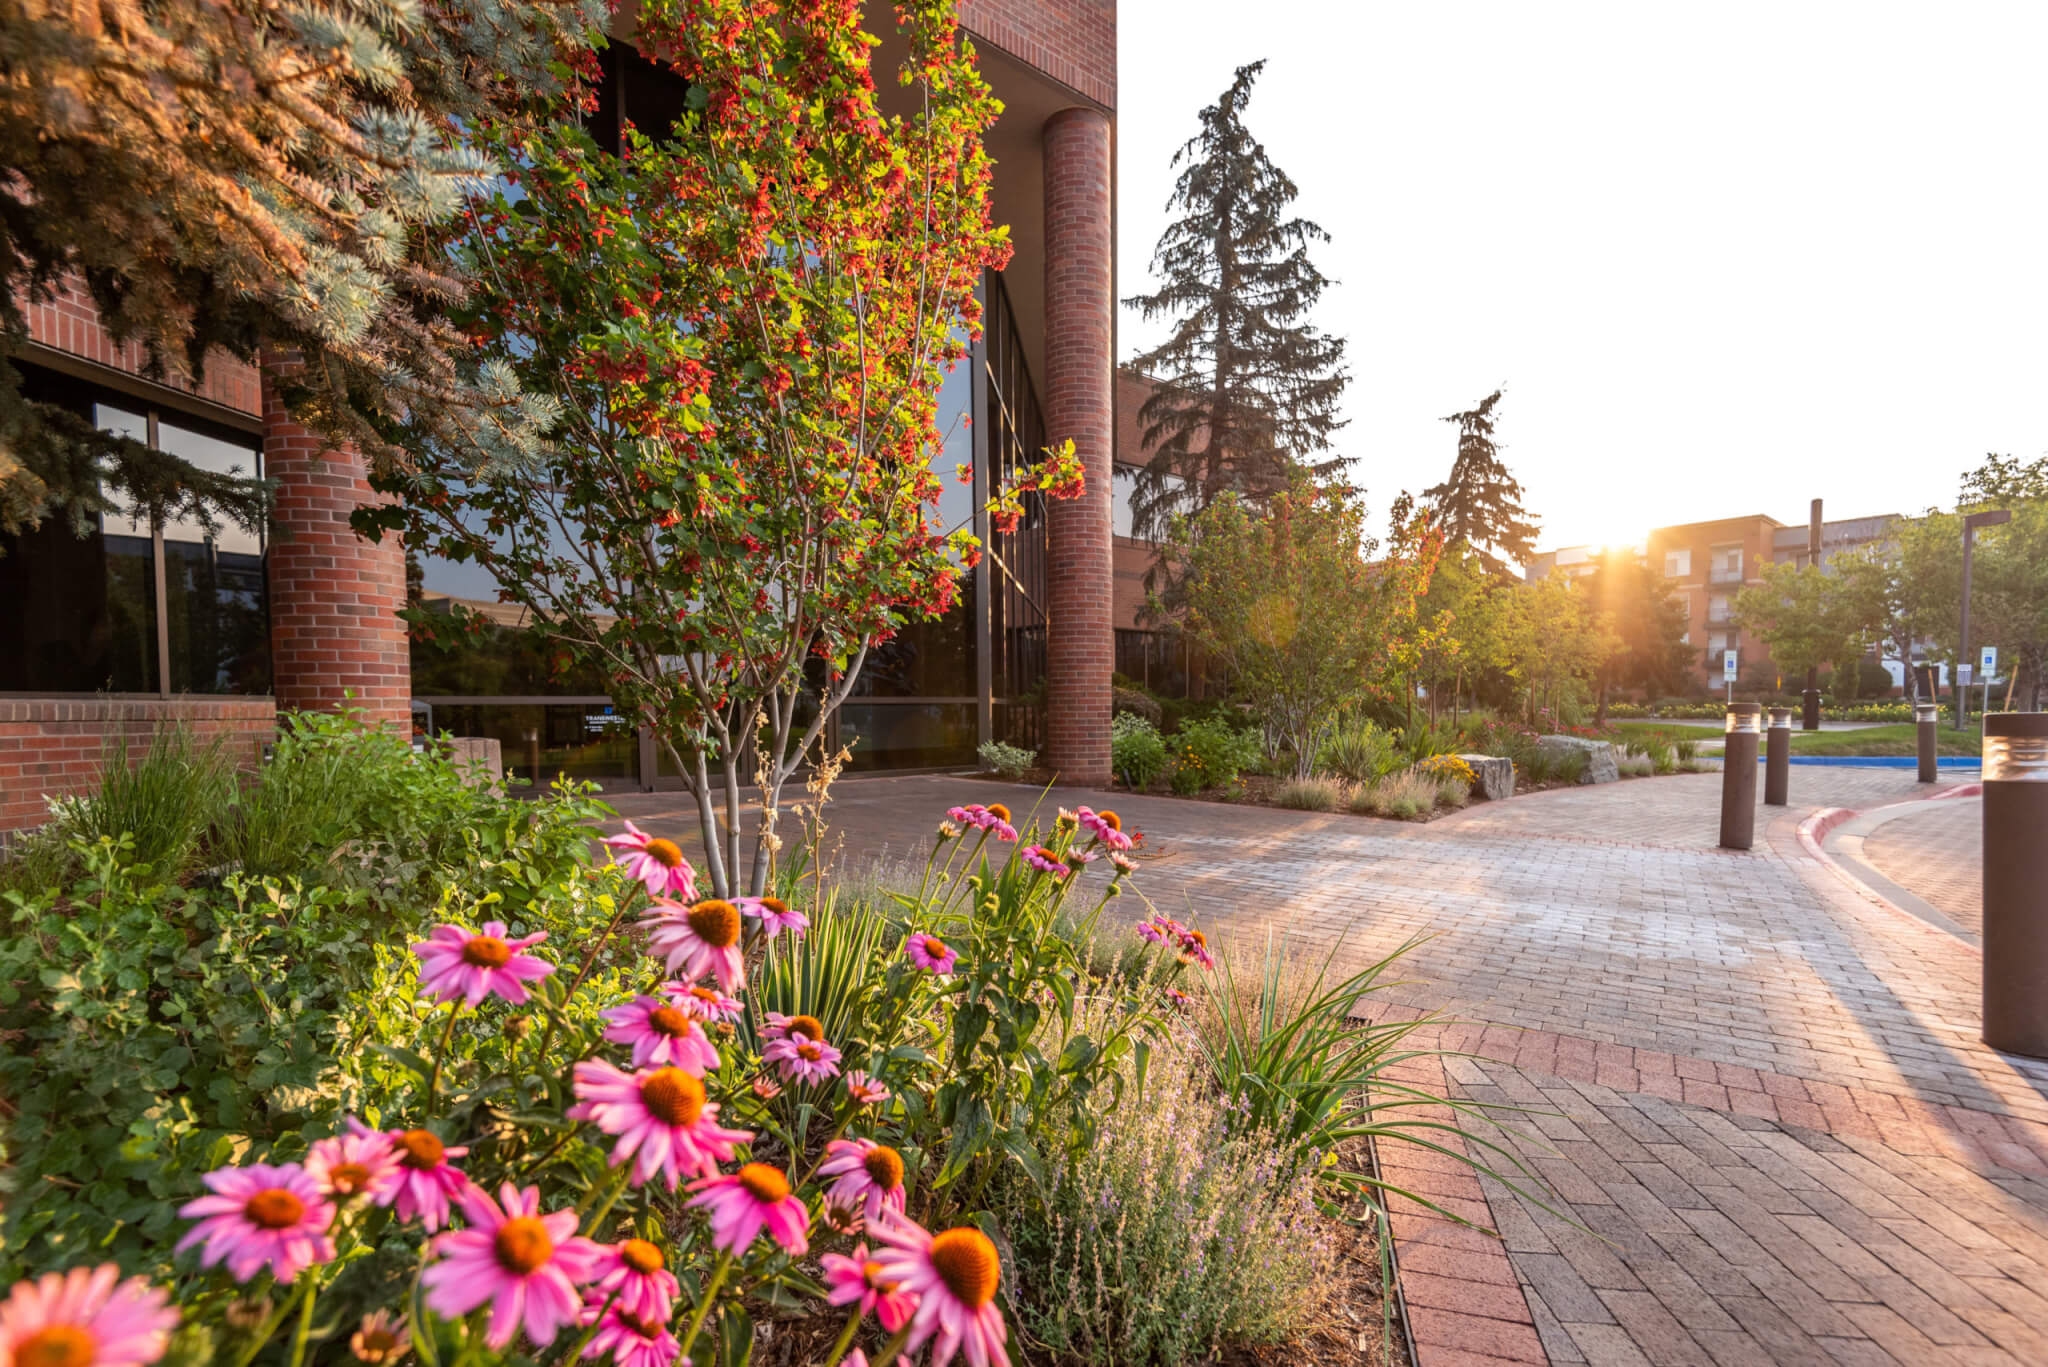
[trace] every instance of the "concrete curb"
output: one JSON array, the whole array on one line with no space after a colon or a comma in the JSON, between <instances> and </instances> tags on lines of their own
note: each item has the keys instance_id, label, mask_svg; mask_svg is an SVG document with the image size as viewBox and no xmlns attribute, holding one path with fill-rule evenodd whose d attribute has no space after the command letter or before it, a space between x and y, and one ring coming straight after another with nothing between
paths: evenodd
<instances>
[{"instance_id":1,"label":"concrete curb","mask_svg":"<svg viewBox=\"0 0 2048 1367\"><path fill-rule=\"evenodd\" d=\"M1840 808L1823 808L1803 820L1797 828L1797 839L1807 854L1863 899L1892 913L1895 917L1981 956L1981 946L1959 936L1900 903L1847 868L1843 862L1827 851L1824 844L1830 833L1849 822L1871 813L1928 802L1979 796L1983 790L1980 782L1960 785L1897 803L1888 803L1862 811Z\"/></svg>"}]
</instances>

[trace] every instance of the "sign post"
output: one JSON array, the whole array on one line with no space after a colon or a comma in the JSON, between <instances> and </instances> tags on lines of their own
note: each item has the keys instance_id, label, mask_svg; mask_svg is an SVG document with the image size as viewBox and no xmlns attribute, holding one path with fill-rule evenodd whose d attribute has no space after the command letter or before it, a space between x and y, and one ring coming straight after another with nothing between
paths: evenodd
<instances>
[{"instance_id":1,"label":"sign post","mask_svg":"<svg viewBox=\"0 0 2048 1367\"><path fill-rule=\"evenodd\" d=\"M1992 682L1997 670L1997 660L1998 652L1996 646L1983 646L1980 650L1980 657L1978 670L1984 691L1983 706L1980 710L1980 715L1989 715L1989 694Z\"/></svg>"},{"instance_id":2,"label":"sign post","mask_svg":"<svg viewBox=\"0 0 2048 1367\"><path fill-rule=\"evenodd\" d=\"M1728 702L1733 703L1732 692L1738 673L1738 651L1734 648L1728 648L1724 653L1724 679L1727 689Z\"/></svg>"}]
</instances>

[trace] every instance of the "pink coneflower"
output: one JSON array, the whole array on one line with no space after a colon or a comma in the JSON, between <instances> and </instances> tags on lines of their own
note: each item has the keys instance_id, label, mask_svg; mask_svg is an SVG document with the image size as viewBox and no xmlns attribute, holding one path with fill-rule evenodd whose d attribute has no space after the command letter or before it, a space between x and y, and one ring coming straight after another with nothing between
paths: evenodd
<instances>
[{"instance_id":1,"label":"pink coneflower","mask_svg":"<svg viewBox=\"0 0 2048 1367\"><path fill-rule=\"evenodd\" d=\"M703 1082L678 1067L662 1067L629 1074L602 1060L583 1060L572 1070L573 1090L581 1100L565 1113L572 1119L588 1119L606 1133L620 1137L609 1162L616 1168L638 1155L632 1182L640 1186L660 1174L673 1191L684 1172L712 1176L720 1162L734 1158L734 1145L752 1140L751 1132L724 1129L715 1123L720 1106L707 1100Z\"/></svg>"},{"instance_id":2,"label":"pink coneflower","mask_svg":"<svg viewBox=\"0 0 2048 1367\"><path fill-rule=\"evenodd\" d=\"M1012 817L1009 809L1001 803L984 806L977 804L949 809L949 818L963 826L970 826L993 833L999 841L1014 842L1019 838L1011 823Z\"/></svg>"},{"instance_id":3,"label":"pink coneflower","mask_svg":"<svg viewBox=\"0 0 2048 1367\"><path fill-rule=\"evenodd\" d=\"M409 1220L418 1214L427 1233L434 1233L447 1223L451 1197L459 1194L468 1186L467 1177L447 1160L467 1156L468 1146L447 1146L438 1135L424 1128L389 1132L386 1137L398 1156L397 1166L371 1193L379 1206L393 1206L400 1220Z\"/></svg>"},{"instance_id":4,"label":"pink coneflower","mask_svg":"<svg viewBox=\"0 0 2048 1367\"><path fill-rule=\"evenodd\" d=\"M677 844L664 838L652 837L641 831L630 821L625 821L625 834L603 839L599 843L613 850L613 859L627 877L639 882L654 896L676 895L686 901L695 901L694 870Z\"/></svg>"},{"instance_id":5,"label":"pink coneflower","mask_svg":"<svg viewBox=\"0 0 2048 1367\"><path fill-rule=\"evenodd\" d=\"M769 1041L762 1050L762 1061L774 1064L786 1083L812 1083L826 1081L838 1074L842 1053L818 1034L799 1032L799 1023L807 1022L814 1028L817 1022L808 1017L796 1017L790 1022L790 1033Z\"/></svg>"},{"instance_id":6,"label":"pink coneflower","mask_svg":"<svg viewBox=\"0 0 2048 1367\"><path fill-rule=\"evenodd\" d=\"M1129 849L1133 842L1123 831L1121 820L1114 811L1108 810L1097 812L1083 805L1076 814L1079 824L1110 850L1120 851Z\"/></svg>"},{"instance_id":7,"label":"pink coneflower","mask_svg":"<svg viewBox=\"0 0 2048 1367\"><path fill-rule=\"evenodd\" d=\"M743 959L740 945L743 926L741 911L730 901L712 898L684 907L664 899L656 899L660 910L640 923L650 932L650 951L666 960L669 971L691 981L707 976L713 977L721 990L729 992L743 980Z\"/></svg>"},{"instance_id":8,"label":"pink coneflower","mask_svg":"<svg viewBox=\"0 0 2048 1367\"><path fill-rule=\"evenodd\" d=\"M1172 987L1166 987L1164 991L1164 996L1171 1005L1183 1009L1191 1007L1194 999L1185 991Z\"/></svg>"},{"instance_id":9,"label":"pink coneflower","mask_svg":"<svg viewBox=\"0 0 2048 1367\"><path fill-rule=\"evenodd\" d=\"M713 1023L736 1021L744 1009L739 1000L711 987L669 982L662 985L656 990L671 997L698 1019Z\"/></svg>"},{"instance_id":10,"label":"pink coneflower","mask_svg":"<svg viewBox=\"0 0 2048 1367\"><path fill-rule=\"evenodd\" d=\"M862 1071L854 1070L845 1074L846 1085L850 1097L857 1106L873 1105L888 1100L891 1094L888 1088Z\"/></svg>"},{"instance_id":11,"label":"pink coneflower","mask_svg":"<svg viewBox=\"0 0 2048 1367\"><path fill-rule=\"evenodd\" d=\"M1111 865L1119 876L1129 875L1135 872L1137 867L1134 861L1125 854L1120 852L1112 852L1109 857Z\"/></svg>"},{"instance_id":12,"label":"pink coneflower","mask_svg":"<svg viewBox=\"0 0 2048 1367\"><path fill-rule=\"evenodd\" d=\"M833 1140L827 1144L825 1158L818 1168L818 1176L836 1178L826 1193L826 1199L837 1204L861 1204L865 1219L873 1222L885 1208L901 1213L905 1206L904 1165L901 1155L894 1149L864 1138L851 1140Z\"/></svg>"},{"instance_id":13,"label":"pink coneflower","mask_svg":"<svg viewBox=\"0 0 2048 1367\"><path fill-rule=\"evenodd\" d=\"M469 1227L439 1235L431 1245L437 1259L422 1274L427 1306L442 1317L455 1320L489 1301L493 1307L485 1342L492 1350L506 1347L522 1327L531 1342L545 1347L560 1329L576 1323L581 1306L577 1288L591 1280L602 1254L597 1244L576 1234L579 1218L573 1209L540 1214L538 1186L519 1189L508 1181L499 1189L502 1206L479 1187L467 1188L458 1200Z\"/></svg>"},{"instance_id":14,"label":"pink coneflower","mask_svg":"<svg viewBox=\"0 0 2048 1367\"><path fill-rule=\"evenodd\" d=\"M202 1180L213 1194L185 1203L178 1214L200 1221L178 1241L176 1252L203 1242L202 1267L211 1267L224 1261L230 1274L239 1282L247 1282L267 1265L278 1282L290 1282L301 1268L333 1259L336 1248L326 1233L336 1213L317 1184L299 1164L257 1164L243 1168L225 1167L206 1174Z\"/></svg>"},{"instance_id":15,"label":"pink coneflower","mask_svg":"<svg viewBox=\"0 0 2048 1367\"><path fill-rule=\"evenodd\" d=\"M781 931L786 929L798 938L808 929L809 921L804 913L791 907L781 899L773 896L737 898L736 903L744 916L752 917L760 921L764 935L772 939Z\"/></svg>"},{"instance_id":16,"label":"pink coneflower","mask_svg":"<svg viewBox=\"0 0 2048 1367\"><path fill-rule=\"evenodd\" d=\"M608 1297L616 1294L615 1307L641 1319L665 1325L672 1316L673 1299L679 1294L679 1284L675 1276L666 1269L664 1256L658 1245L636 1238L629 1238L615 1245L603 1247L593 1294Z\"/></svg>"},{"instance_id":17,"label":"pink coneflower","mask_svg":"<svg viewBox=\"0 0 2048 1367\"><path fill-rule=\"evenodd\" d=\"M928 1340L935 1340L930 1367L943 1367L961 1350L974 1367L1008 1367L1005 1326L995 1300L1000 1278L1000 1261L993 1243L977 1229L964 1226L933 1235L905 1217L892 1217L876 1223L870 1231L885 1247L875 1254L879 1277L896 1283L904 1293L919 1297L904 1351L913 1353Z\"/></svg>"},{"instance_id":18,"label":"pink coneflower","mask_svg":"<svg viewBox=\"0 0 2048 1367\"><path fill-rule=\"evenodd\" d=\"M781 1084L765 1074L755 1076L751 1084L751 1089L756 1097L763 1101L771 1101L780 1095L783 1089Z\"/></svg>"},{"instance_id":19,"label":"pink coneflower","mask_svg":"<svg viewBox=\"0 0 2048 1367\"><path fill-rule=\"evenodd\" d=\"M1202 932L1189 927L1182 927L1180 938L1181 957L1184 961L1198 963L1205 969L1213 969L1215 961Z\"/></svg>"},{"instance_id":20,"label":"pink coneflower","mask_svg":"<svg viewBox=\"0 0 2048 1367\"><path fill-rule=\"evenodd\" d=\"M1092 851L1080 849L1069 849L1064 857L1067 865L1073 872L1081 872L1087 864L1093 862L1098 857Z\"/></svg>"},{"instance_id":21,"label":"pink coneflower","mask_svg":"<svg viewBox=\"0 0 2048 1367\"><path fill-rule=\"evenodd\" d=\"M851 1256L828 1253L821 1258L829 1305L858 1304L862 1314L874 1313L885 1331L893 1334L909 1320L916 1305L916 1298L900 1291L896 1283L882 1279L880 1264L869 1259L867 1247L863 1244L855 1247Z\"/></svg>"},{"instance_id":22,"label":"pink coneflower","mask_svg":"<svg viewBox=\"0 0 2048 1367\"><path fill-rule=\"evenodd\" d=\"M793 1194L782 1171L764 1164L747 1163L734 1174L701 1178L689 1185L693 1194L687 1205L704 1208L709 1215L714 1246L736 1256L748 1248L765 1225L773 1239L789 1253L799 1256L807 1252L807 1215L804 1203Z\"/></svg>"},{"instance_id":23,"label":"pink coneflower","mask_svg":"<svg viewBox=\"0 0 2048 1367\"><path fill-rule=\"evenodd\" d=\"M850 1350L847 1355L840 1359L836 1367L869 1367L869 1360L863 1350L857 1347Z\"/></svg>"},{"instance_id":24,"label":"pink coneflower","mask_svg":"<svg viewBox=\"0 0 2048 1367\"><path fill-rule=\"evenodd\" d=\"M937 838L942 843L959 837L962 829L956 826L950 821L940 822L937 831Z\"/></svg>"},{"instance_id":25,"label":"pink coneflower","mask_svg":"<svg viewBox=\"0 0 2048 1367\"><path fill-rule=\"evenodd\" d=\"M168 1293L137 1276L120 1282L118 1266L108 1262L92 1269L82 1267L16 1283L0 1306L0 1363L26 1367L137 1367L160 1360L180 1316L176 1308L167 1307Z\"/></svg>"},{"instance_id":26,"label":"pink coneflower","mask_svg":"<svg viewBox=\"0 0 2048 1367\"><path fill-rule=\"evenodd\" d=\"M604 1010L601 1014L608 1023L603 1036L608 1041L632 1045L631 1064L637 1068L653 1065L674 1066L699 1075L719 1068L720 1058L691 1008L656 996L642 995L627 1003Z\"/></svg>"},{"instance_id":27,"label":"pink coneflower","mask_svg":"<svg viewBox=\"0 0 2048 1367\"><path fill-rule=\"evenodd\" d=\"M403 1317L395 1317L389 1310L382 1309L362 1317L359 1329L352 1334L349 1341L351 1355L358 1361L376 1366L397 1362L408 1354L411 1346L406 1321Z\"/></svg>"},{"instance_id":28,"label":"pink coneflower","mask_svg":"<svg viewBox=\"0 0 2048 1367\"><path fill-rule=\"evenodd\" d=\"M1024 846L1020 853L1025 862L1035 869L1059 877L1066 877L1069 872L1067 865L1051 850L1041 845Z\"/></svg>"},{"instance_id":29,"label":"pink coneflower","mask_svg":"<svg viewBox=\"0 0 2048 1367\"><path fill-rule=\"evenodd\" d=\"M586 1359L610 1356L614 1367L669 1367L680 1357L681 1345L668 1330L666 1316L659 1318L638 1314L616 1303L606 1310L601 1298L593 1297L582 1312L585 1323L595 1320L598 1327L581 1354Z\"/></svg>"},{"instance_id":30,"label":"pink coneflower","mask_svg":"<svg viewBox=\"0 0 2048 1367\"><path fill-rule=\"evenodd\" d=\"M764 1044L793 1037L801 1037L815 1042L824 1040L825 1034L821 1021L807 1014L790 1015L780 1012L770 1011L765 1014L765 1022L759 1031L760 1037Z\"/></svg>"},{"instance_id":31,"label":"pink coneflower","mask_svg":"<svg viewBox=\"0 0 2048 1367\"><path fill-rule=\"evenodd\" d=\"M1139 937L1149 942L1157 944L1171 941L1177 945L1185 933L1185 928L1177 921L1162 915L1156 915L1135 928Z\"/></svg>"},{"instance_id":32,"label":"pink coneflower","mask_svg":"<svg viewBox=\"0 0 2048 1367\"><path fill-rule=\"evenodd\" d=\"M364 1192L371 1192L394 1181L400 1157L387 1134L369 1129L353 1116L347 1117L348 1133L313 1142L303 1167L324 1195L344 1201Z\"/></svg>"},{"instance_id":33,"label":"pink coneflower","mask_svg":"<svg viewBox=\"0 0 2048 1367\"><path fill-rule=\"evenodd\" d=\"M547 938L545 931L508 941L506 923L494 921L485 923L481 935L450 923L437 926L426 940L411 946L421 961L421 987L424 994L439 1003L461 998L474 1009L486 995L496 995L516 1005L529 999L525 982L543 979L556 969L552 963L523 951Z\"/></svg>"},{"instance_id":34,"label":"pink coneflower","mask_svg":"<svg viewBox=\"0 0 2048 1367\"><path fill-rule=\"evenodd\" d=\"M939 975L948 975L953 972L958 958L957 951L935 936L918 932L906 938L903 953L919 968Z\"/></svg>"}]
</instances>

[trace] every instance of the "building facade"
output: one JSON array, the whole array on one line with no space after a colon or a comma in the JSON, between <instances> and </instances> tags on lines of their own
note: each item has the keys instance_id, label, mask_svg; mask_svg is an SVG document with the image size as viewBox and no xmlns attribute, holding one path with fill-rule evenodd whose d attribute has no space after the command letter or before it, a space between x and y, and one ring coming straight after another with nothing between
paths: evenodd
<instances>
[{"instance_id":1,"label":"building facade","mask_svg":"<svg viewBox=\"0 0 2048 1367\"><path fill-rule=\"evenodd\" d=\"M29 347L17 360L33 392L207 467L263 475L276 483L274 518L263 535L105 516L82 538L56 519L0 548L0 832L39 824L49 797L88 789L110 735L145 735L166 721L229 737L237 758L253 763L283 710L354 705L379 721L498 738L512 773L542 780L563 772L627 788L664 783L652 745L619 722L601 690L526 665L511 614L504 648L453 659L414 648L397 614L409 600L497 605L495 587L463 567L408 555L395 538L371 546L349 530L349 513L373 497L358 457L326 446L282 411L268 381L292 359L266 356L262 367L216 357L199 382L145 380L139 347L115 347L81 291L31 305ZM946 472L971 462L977 493L1051 443L1072 439L1087 468L1087 495L1038 507L976 569L952 616L908 631L875 658L836 726L860 768L964 765L984 739L1026 743L1070 781L1107 780L1112 624L1115 280L1115 0L962 0L961 21L1005 110L990 134L996 219L1012 226L1014 261L983 284L987 332L940 398L948 438L932 458ZM658 70L615 44L613 108L660 98ZM949 525L979 506L967 491L936 514ZM891 30L887 7L871 5L869 29Z\"/></svg>"}]
</instances>

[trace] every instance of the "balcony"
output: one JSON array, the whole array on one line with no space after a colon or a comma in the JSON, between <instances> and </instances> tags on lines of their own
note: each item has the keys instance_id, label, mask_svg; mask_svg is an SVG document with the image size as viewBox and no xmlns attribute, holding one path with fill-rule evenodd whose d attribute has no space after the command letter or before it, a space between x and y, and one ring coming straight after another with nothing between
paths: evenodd
<instances>
[{"instance_id":1,"label":"balcony","mask_svg":"<svg viewBox=\"0 0 2048 1367\"><path fill-rule=\"evenodd\" d=\"M1745 582L1743 570L1738 567L1734 568L1716 567L1709 571L1708 582L1714 585L1740 585Z\"/></svg>"},{"instance_id":2,"label":"balcony","mask_svg":"<svg viewBox=\"0 0 2048 1367\"><path fill-rule=\"evenodd\" d=\"M1719 627L1724 628L1732 624L1734 617L1731 607L1725 605L1708 607L1704 622L1710 627Z\"/></svg>"}]
</instances>

